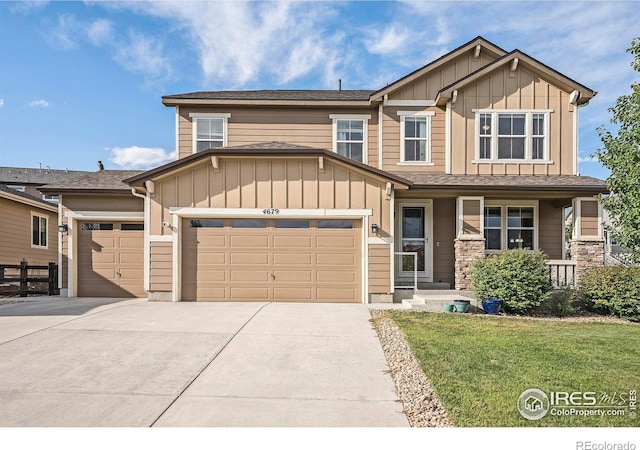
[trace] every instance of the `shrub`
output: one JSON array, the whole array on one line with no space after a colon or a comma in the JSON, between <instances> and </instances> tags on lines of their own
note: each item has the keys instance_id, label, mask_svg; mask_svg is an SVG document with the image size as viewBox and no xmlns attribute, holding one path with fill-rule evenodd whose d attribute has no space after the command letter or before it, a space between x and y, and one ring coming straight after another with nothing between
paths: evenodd
<instances>
[{"instance_id":1,"label":"shrub","mask_svg":"<svg viewBox=\"0 0 640 450\"><path fill-rule=\"evenodd\" d=\"M630 268L615 266L592 268L581 275L578 287L578 296L590 310L598 313L616 316L634 321L640 321L640 268Z\"/></svg>"},{"instance_id":2,"label":"shrub","mask_svg":"<svg viewBox=\"0 0 640 450\"><path fill-rule=\"evenodd\" d=\"M547 256L539 251L533 252L520 249L514 249L495 255L491 255L484 259L476 260L472 267L472 288L475 292L476 298L481 299L496 297L502 300L503 309L507 312L518 313L524 313L537 306L549 297L548 269L546 265Z\"/></svg>"},{"instance_id":3,"label":"shrub","mask_svg":"<svg viewBox=\"0 0 640 450\"><path fill-rule=\"evenodd\" d=\"M574 315L582 311L585 308L582 308L580 303L577 299L577 292L571 288L564 288L560 290L554 291L544 300L532 312L536 314L558 317L564 317Z\"/></svg>"}]
</instances>

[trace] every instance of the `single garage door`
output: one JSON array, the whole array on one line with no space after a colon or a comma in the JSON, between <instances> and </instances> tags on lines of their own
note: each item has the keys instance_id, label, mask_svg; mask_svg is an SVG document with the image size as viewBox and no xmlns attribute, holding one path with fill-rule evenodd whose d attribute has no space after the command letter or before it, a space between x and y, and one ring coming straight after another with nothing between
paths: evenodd
<instances>
[{"instance_id":1,"label":"single garage door","mask_svg":"<svg viewBox=\"0 0 640 450\"><path fill-rule=\"evenodd\" d=\"M79 222L78 227L78 247L77 251L78 283L78 296L119 297L146 297L143 278L144 268L144 234L143 223L99 222Z\"/></svg>"},{"instance_id":2,"label":"single garage door","mask_svg":"<svg viewBox=\"0 0 640 450\"><path fill-rule=\"evenodd\" d=\"M362 295L361 248L361 220L295 220L251 219L183 219L182 276L182 299L189 301L274 301L309 302L361 302Z\"/></svg>"}]
</instances>

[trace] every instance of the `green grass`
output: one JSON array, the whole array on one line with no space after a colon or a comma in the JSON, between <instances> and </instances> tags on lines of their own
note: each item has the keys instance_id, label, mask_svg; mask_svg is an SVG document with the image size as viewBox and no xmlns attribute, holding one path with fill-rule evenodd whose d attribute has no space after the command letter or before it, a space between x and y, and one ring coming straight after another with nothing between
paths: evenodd
<instances>
[{"instance_id":1,"label":"green grass","mask_svg":"<svg viewBox=\"0 0 640 450\"><path fill-rule=\"evenodd\" d=\"M630 324L591 322L554 322L456 314L393 311L391 315L406 337L425 374L448 410L456 426L476 427L571 426L617 426L632 427L640 425L640 419L633 420L628 417L611 417L553 416L549 413L538 421L529 421L522 417L517 410L517 398L527 388L538 388L548 393L552 391L595 391L599 398L602 392L627 394L633 389L640 391L640 326Z\"/></svg>"}]
</instances>

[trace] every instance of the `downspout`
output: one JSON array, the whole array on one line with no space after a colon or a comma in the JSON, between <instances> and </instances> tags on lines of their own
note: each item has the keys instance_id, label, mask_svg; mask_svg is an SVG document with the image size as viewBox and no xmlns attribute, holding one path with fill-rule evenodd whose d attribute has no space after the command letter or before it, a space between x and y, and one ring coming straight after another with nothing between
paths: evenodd
<instances>
[{"instance_id":1,"label":"downspout","mask_svg":"<svg viewBox=\"0 0 640 450\"><path fill-rule=\"evenodd\" d=\"M387 98L385 94L383 102L380 103L378 109L378 168L382 170L383 168L383 126L384 114L383 112L384 108Z\"/></svg>"},{"instance_id":2,"label":"downspout","mask_svg":"<svg viewBox=\"0 0 640 450\"><path fill-rule=\"evenodd\" d=\"M452 114L451 101L446 102L445 130L445 174L451 174L452 172L451 138Z\"/></svg>"},{"instance_id":3,"label":"downspout","mask_svg":"<svg viewBox=\"0 0 640 450\"><path fill-rule=\"evenodd\" d=\"M145 291L149 292L150 288L150 245L149 232L150 222L149 218L150 202L148 195L144 195L137 192L135 187L130 189L133 196L143 199L144 203L144 229L143 233L144 239L144 248L143 252L144 262L144 273L143 282Z\"/></svg>"}]
</instances>

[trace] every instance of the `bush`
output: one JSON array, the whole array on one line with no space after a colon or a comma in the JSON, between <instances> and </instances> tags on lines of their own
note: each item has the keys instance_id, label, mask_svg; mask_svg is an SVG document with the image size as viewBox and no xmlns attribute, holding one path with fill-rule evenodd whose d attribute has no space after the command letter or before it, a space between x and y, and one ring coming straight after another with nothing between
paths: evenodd
<instances>
[{"instance_id":1,"label":"bush","mask_svg":"<svg viewBox=\"0 0 640 450\"><path fill-rule=\"evenodd\" d=\"M558 317L563 317L575 315L583 310L577 298L577 292L571 288L565 288L560 290L554 291L532 312L535 314Z\"/></svg>"},{"instance_id":2,"label":"bush","mask_svg":"<svg viewBox=\"0 0 640 450\"><path fill-rule=\"evenodd\" d=\"M615 266L592 268L581 275L578 287L578 295L587 308L597 313L616 316L634 321L640 321L640 268L630 268Z\"/></svg>"},{"instance_id":3,"label":"bush","mask_svg":"<svg viewBox=\"0 0 640 450\"><path fill-rule=\"evenodd\" d=\"M491 255L484 259L476 260L472 267L472 288L478 300L493 297L503 300L502 306L506 313L524 313L537 306L549 297L549 290L548 269L546 264L547 256L539 251L534 252L518 249L514 249L495 255Z\"/></svg>"}]
</instances>

